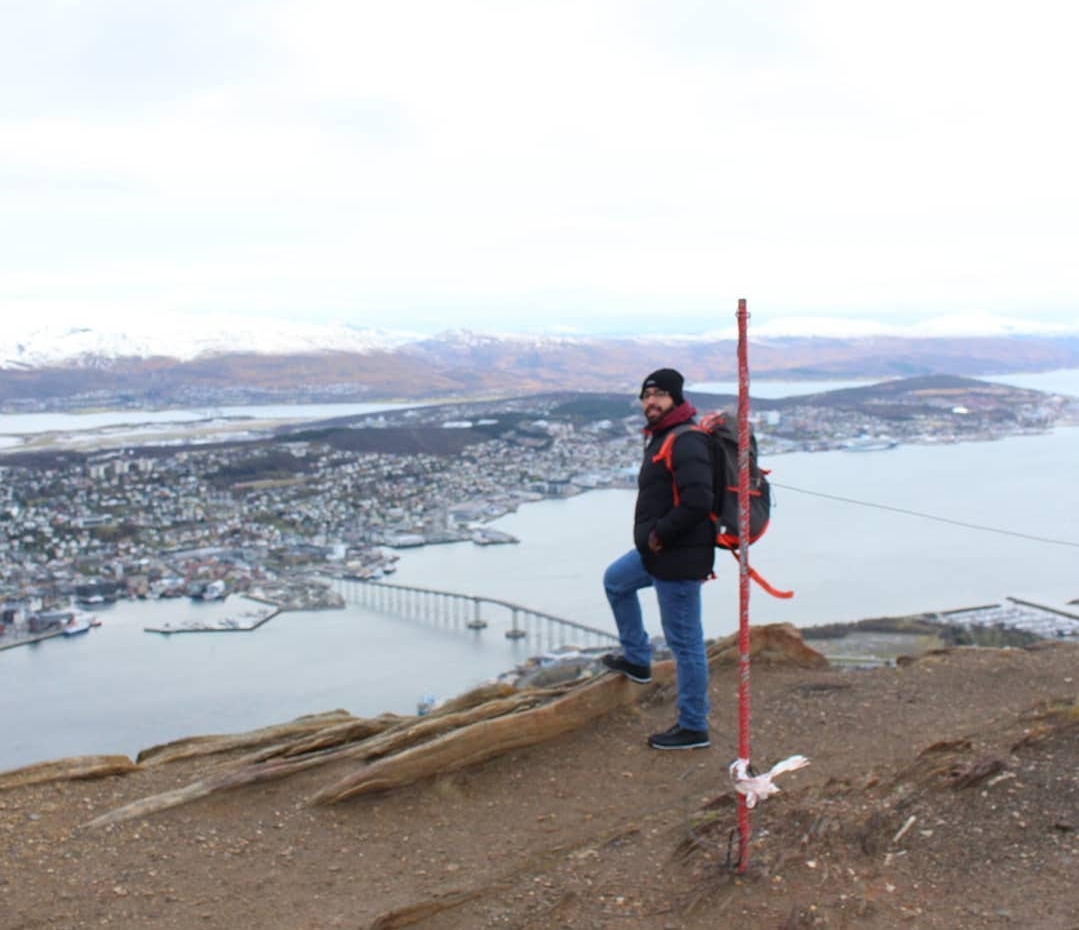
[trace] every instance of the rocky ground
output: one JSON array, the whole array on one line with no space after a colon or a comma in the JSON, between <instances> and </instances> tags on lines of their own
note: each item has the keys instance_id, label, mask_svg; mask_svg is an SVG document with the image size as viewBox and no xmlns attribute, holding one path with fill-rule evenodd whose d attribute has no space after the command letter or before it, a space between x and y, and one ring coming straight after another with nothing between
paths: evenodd
<instances>
[{"instance_id":1,"label":"rocky ground","mask_svg":"<svg viewBox=\"0 0 1079 930\"><path fill-rule=\"evenodd\" d=\"M282 779L214 793L198 801L106 826L85 825L129 802L188 784L228 762L227 754L182 760L89 780L52 781L0 790L0 928L11 930L51 927L258 928L265 930L420 927L424 930L479 930L483 928L800 928L804 927L1079 929L1079 644L1045 643L1026 649L959 648L864 672L758 663L752 673L753 762L759 771L796 752L810 757L809 767L777 778L782 791L753 810L749 865L741 875L730 867L737 816L727 768L736 755L736 667L719 663L712 673L713 746L706 750L662 754L646 747L644 737L674 721L674 687L616 682L636 699L551 740L402 787L314 807L311 796L357 766L346 759L327 762Z\"/></svg>"}]
</instances>

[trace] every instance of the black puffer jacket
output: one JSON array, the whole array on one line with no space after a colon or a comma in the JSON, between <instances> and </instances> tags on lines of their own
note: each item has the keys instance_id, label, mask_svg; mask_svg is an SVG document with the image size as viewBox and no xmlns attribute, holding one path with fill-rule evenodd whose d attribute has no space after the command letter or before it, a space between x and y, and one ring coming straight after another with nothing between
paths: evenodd
<instances>
[{"instance_id":1,"label":"black puffer jacket","mask_svg":"<svg viewBox=\"0 0 1079 930\"><path fill-rule=\"evenodd\" d=\"M652 430L638 478L638 493L635 511L634 542L650 575L665 580L705 579L712 572L715 552L715 527L710 515L713 501L711 452L708 436L695 430L686 430L675 438L673 449L674 478L663 462L652 462L668 434L682 422L690 422L696 411L690 404L684 404L669 413L658 428ZM647 543L653 530L661 543L661 550L653 553ZM679 503L675 505L674 485L677 484Z\"/></svg>"}]
</instances>

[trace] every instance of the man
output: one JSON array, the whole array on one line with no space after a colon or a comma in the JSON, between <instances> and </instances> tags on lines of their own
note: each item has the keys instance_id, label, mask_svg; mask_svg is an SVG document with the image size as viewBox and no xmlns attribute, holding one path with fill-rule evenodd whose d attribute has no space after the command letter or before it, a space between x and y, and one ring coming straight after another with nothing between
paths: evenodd
<instances>
[{"instance_id":1,"label":"man","mask_svg":"<svg viewBox=\"0 0 1079 930\"><path fill-rule=\"evenodd\" d=\"M710 516L713 501L711 452L706 434L689 428L697 411L683 396L684 377L674 369L662 368L645 377L639 395L647 425L643 430L648 438L638 480L634 533L635 548L613 562L604 573L604 588L618 628L622 652L603 656L603 665L639 684L651 681L651 645L643 623L638 591L646 586L655 588L664 635L676 661L678 719L674 726L647 739L652 748L668 750L708 747L708 671L701 617L701 583L713 572L715 528ZM671 448L670 465L656 458L671 431L677 431Z\"/></svg>"}]
</instances>

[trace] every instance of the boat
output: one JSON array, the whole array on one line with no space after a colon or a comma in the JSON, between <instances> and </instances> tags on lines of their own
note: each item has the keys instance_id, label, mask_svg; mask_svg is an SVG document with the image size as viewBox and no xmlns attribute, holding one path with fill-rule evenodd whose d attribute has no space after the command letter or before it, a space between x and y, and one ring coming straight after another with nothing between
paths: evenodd
<instances>
[{"instance_id":1,"label":"boat","mask_svg":"<svg viewBox=\"0 0 1079 930\"><path fill-rule=\"evenodd\" d=\"M511 544L520 542L517 538L508 533L487 527L483 527L473 531L471 538L473 543L483 546L498 544Z\"/></svg>"},{"instance_id":2,"label":"boat","mask_svg":"<svg viewBox=\"0 0 1079 930\"><path fill-rule=\"evenodd\" d=\"M217 579L205 585L205 586L198 595L198 599L205 601L218 600L223 600L227 598L228 594L227 586L225 581L221 579Z\"/></svg>"},{"instance_id":3,"label":"boat","mask_svg":"<svg viewBox=\"0 0 1079 930\"><path fill-rule=\"evenodd\" d=\"M80 623L85 622L91 627L96 627L101 626L102 622L96 614L92 612L75 608L71 612L72 618Z\"/></svg>"},{"instance_id":4,"label":"boat","mask_svg":"<svg viewBox=\"0 0 1079 930\"><path fill-rule=\"evenodd\" d=\"M70 619L65 622L61 629L63 636L73 636L85 633L89 631L91 627L89 619L85 616L73 615Z\"/></svg>"}]
</instances>

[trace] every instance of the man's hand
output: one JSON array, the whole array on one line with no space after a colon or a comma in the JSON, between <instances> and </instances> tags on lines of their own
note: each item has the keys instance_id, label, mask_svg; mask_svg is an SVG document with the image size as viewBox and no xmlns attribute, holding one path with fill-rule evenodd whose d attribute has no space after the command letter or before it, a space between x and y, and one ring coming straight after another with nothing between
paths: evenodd
<instances>
[{"instance_id":1,"label":"man's hand","mask_svg":"<svg viewBox=\"0 0 1079 930\"><path fill-rule=\"evenodd\" d=\"M648 540L648 546L651 552L659 552L662 548L662 543L654 530L650 532Z\"/></svg>"}]
</instances>

